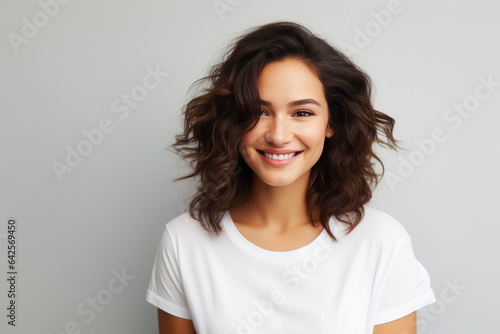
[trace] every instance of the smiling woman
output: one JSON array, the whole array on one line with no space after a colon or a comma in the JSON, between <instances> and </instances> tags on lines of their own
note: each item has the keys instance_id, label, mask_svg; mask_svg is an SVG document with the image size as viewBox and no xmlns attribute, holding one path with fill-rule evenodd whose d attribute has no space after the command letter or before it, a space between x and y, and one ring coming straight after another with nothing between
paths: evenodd
<instances>
[{"instance_id":1,"label":"smiling woman","mask_svg":"<svg viewBox=\"0 0 500 334\"><path fill-rule=\"evenodd\" d=\"M416 333L416 310L436 301L426 268L415 258L410 237L403 225L393 217L367 205L381 176L374 171L374 160L382 163L372 150L375 143L394 149L398 147L392 134L395 120L372 107L370 99L371 86L369 77L340 52L302 26L288 22L278 22L255 28L235 41L223 58L199 84L205 82L209 85L185 106L184 131L172 146L186 159L191 160L193 172L176 180L199 176L199 186L187 212L167 223L160 242L146 299L158 308L160 333L356 333L365 334Z\"/></svg>"},{"instance_id":2,"label":"smiling woman","mask_svg":"<svg viewBox=\"0 0 500 334\"><path fill-rule=\"evenodd\" d=\"M261 181L273 186L283 186L295 183L300 179L304 179L300 183L307 185L311 168L316 164L322 154L325 139L333 136L332 127L328 124L329 120L328 105L324 95L322 83L314 72L302 61L292 58L287 58L283 60L271 62L264 67L258 79L258 89L261 102L261 111L260 120L252 130L242 136L240 146L240 154L255 176L253 183ZM292 153L286 159L283 155Z\"/></svg>"}]
</instances>

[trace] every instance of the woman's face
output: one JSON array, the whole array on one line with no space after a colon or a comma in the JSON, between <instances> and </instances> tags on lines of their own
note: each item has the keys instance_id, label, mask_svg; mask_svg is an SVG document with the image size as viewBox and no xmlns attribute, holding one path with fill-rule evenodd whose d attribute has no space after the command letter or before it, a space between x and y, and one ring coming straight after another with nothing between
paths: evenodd
<instances>
[{"instance_id":1,"label":"woman's face","mask_svg":"<svg viewBox=\"0 0 500 334\"><path fill-rule=\"evenodd\" d=\"M294 59L287 59L266 64L258 79L258 89L261 100L261 116L256 126L241 138L240 152L244 160L258 177L265 183L271 186L283 186L291 184L302 178L309 178L310 170L320 158L324 145L325 137L331 137L334 133L328 125L328 106L324 95L322 83L313 71L301 61ZM283 154L293 153L292 157ZM272 155L265 156L265 152Z\"/></svg>"}]
</instances>

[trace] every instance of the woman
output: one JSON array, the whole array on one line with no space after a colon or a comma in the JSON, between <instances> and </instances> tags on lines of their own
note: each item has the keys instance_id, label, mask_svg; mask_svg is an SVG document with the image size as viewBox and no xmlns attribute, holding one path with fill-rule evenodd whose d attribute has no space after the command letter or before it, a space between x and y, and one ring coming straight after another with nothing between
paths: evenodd
<instances>
[{"instance_id":1,"label":"woman","mask_svg":"<svg viewBox=\"0 0 500 334\"><path fill-rule=\"evenodd\" d=\"M207 82L206 89L185 106L184 132L172 146L187 159L191 159L192 173L181 178L199 177L200 183L188 211L168 223L161 239L146 300L158 308L160 333L214 333L218 334L233 333L416 333L416 310L435 301L427 271L414 256L410 238L402 224L387 214L366 205L380 177L373 169L373 159L383 164L371 149L375 142L394 149L398 147L392 133L395 120L373 108L370 101L370 79L361 70L338 51L300 25L287 22L277 22L258 27L240 38L232 45L223 58L200 83ZM386 136L386 141L379 139L380 132Z\"/></svg>"}]
</instances>

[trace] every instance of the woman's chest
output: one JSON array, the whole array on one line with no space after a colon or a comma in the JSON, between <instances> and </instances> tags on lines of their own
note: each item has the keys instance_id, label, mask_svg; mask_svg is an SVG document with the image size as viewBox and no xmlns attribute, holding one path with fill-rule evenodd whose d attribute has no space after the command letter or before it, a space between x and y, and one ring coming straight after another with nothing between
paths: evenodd
<instances>
[{"instance_id":1,"label":"woman's chest","mask_svg":"<svg viewBox=\"0 0 500 334\"><path fill-rule=\"evenodd\" d=\"M274 232L268 229L259 229L246 224L242 224L235 222L234 225L243 237L254 245L266 250L278 252L292 251L306 246L315 240L320 235L324 228L319 223L317 227L311 225L293 229L290 231L282 233Z\"/></svg>"},{"instance_id":2,"label":"woman's chest","mask_svg":"<svg viewBox=\"0 0 500 334\"><path fill-rule=\"evenodd\" d=\"M364 333L369 314L373 283L373 274L363 266L344 261L341 252L331 253L326 249L318 249L293 263L281 264L273 264L260 261L245 260L236 252L226 254L224 260L213 262L209 259L210 265L199 268L196 273L188 273L197 277L194 283L185 289L192 313L194 322L200 328L211 328L198 333L315 333L319 334L336 332L349 333Z\"/></svg>"}]
</instances>

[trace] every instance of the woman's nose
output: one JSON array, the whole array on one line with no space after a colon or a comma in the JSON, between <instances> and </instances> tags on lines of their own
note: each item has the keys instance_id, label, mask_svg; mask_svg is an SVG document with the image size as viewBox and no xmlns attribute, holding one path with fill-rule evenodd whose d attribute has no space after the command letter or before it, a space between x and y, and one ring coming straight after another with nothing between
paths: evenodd
<instances>
[{"instance_id":1,"label":"woman's nose","mask_svg":"<svg viewBox=\"0 0 500 334\"><path fill-rule=\"evenodd\" d=\"M276 115L271 117L272 119L268 121L268 125L265 140L276 145L280 145L285 144L291 141L292 137L292 133L289 122L285 118L281 116Z\"/></svg>"}]
</instances>

